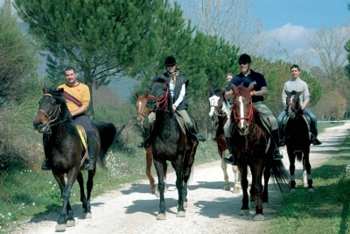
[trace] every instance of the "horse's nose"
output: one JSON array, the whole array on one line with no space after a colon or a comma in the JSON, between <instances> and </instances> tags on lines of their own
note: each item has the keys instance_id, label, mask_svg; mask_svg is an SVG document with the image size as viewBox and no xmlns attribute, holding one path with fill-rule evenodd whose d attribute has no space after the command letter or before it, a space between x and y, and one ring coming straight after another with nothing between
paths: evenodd
<instances>
[{"instance_id":1,"label":"horse's nose","mask_svg":"<svg viewBox=\"0 0 350 234\"><path fill-rule=\"evenodd\" d=\"M42 122L38 120L34 120L33 122L33 126L35 130L38 130L42 128L43 126Z\"/></svg>"}]
</instances>

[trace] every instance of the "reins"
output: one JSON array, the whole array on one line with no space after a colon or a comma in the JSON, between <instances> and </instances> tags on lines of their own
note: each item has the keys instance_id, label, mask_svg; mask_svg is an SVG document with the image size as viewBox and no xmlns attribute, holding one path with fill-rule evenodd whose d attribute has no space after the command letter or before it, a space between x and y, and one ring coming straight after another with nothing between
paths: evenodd
<instances>
[{"instance_id":1,"label":"reins","mask_svg":"<svg viewBox=\"0 0 350 234\"><path fill-rule=\"evenodd\" d=\"M155 96L150 94L148 98L151 99L155 100L159 105L159 109L156 111L163 111L170 112L170 110L165 109L166 103L167 105L168 93L168 86L166 86L166 90L164 94L161 98L159 98Z\"/></svg>"}]
</instances>

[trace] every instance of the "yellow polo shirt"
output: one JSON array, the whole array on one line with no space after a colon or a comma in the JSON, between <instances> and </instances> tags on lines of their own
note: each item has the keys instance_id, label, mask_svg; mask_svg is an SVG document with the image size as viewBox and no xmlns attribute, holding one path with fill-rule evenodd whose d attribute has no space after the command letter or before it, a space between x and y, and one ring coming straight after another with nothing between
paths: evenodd
<instances>
[{"instance_id":1,"label":"yellow polo shirt","mask_svg":"<svg viewBox=\"0 0 350 234\"><path fill-rule=\"evenodd\" d=\"M63 88L65 92L66 92L77 99L78 100L84 105L89 106L90 100L90 93L89 88L87 85L80 83L76 84L78 85L72 87L67 85L67 84L60 85L58 88ZM66 99L66 103L69 111L71 112L75 111L80 108L74 103Z\"/></svg>"}]
</instances>

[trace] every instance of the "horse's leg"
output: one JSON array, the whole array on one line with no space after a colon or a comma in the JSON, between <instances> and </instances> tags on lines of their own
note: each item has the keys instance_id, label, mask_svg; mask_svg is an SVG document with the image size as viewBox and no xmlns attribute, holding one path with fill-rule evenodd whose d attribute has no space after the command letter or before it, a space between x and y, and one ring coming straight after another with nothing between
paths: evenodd
<instances>
[{"instance_id":1,"label":"horse's leg","mask_svg":"<svg viewBox=\"0 0 350 234\"><path fill-rule=\"evenodd\" d=\"M88 212L87 211L87 201L84 190L84 183L83 176L81 172L79 172L77 176L77 180L79 184L80 190L80 199L82 203L82 206L84 210L84 213Z\"/></svg>"},{"instance_id":2,"label":"horse's leg","mask_svg":"<svg viewBox=\"0 0 350 234\"><path fill-rule=\"evenodd\" d=\"M227 171L227 164L224 162L223 157L223 151L220 146L218 146L219 150L218 149L221 160L221 166L224 176L224 182L225 180L224 186L224 190L225 190L229 191L231 187L230 188L229 177Z\"/></svg>"},{"instance_id":3,"label":"horse's leg","mask_svg":"<svg viewBox=\"0 0 350 234\"><path fill-rule=\"evenodd\" d=\"M241 188L242 190L241 183L241 175L239 171L237 166L236 165L232 165L232 169L234 174L235 179L234 186L234 190L232 191L236 192L240 192ZM248 174L249 174L247 170L247 176L248 178Z\"/></svg>"},{"instance_id":4,"label":"horse's leg","mask_svg":"<svg viewBox=\"0 0 350 234\"><path fill-rule=\"evenodd\" d=\"M290 188L291 192L294 192L296 188L295 175L295 161L296 157L293 150L291 150L287 145L287 149L290 165L289 169L290 171Z\"/></svg>"},{"instance_id":5,"label":"horse's leg","mask_svg":"<svg viewBox=\"0 0 350 234\"><path fill-rule=\"evenodd\" d=\"M305 149L304 156L304 160L305 168L307 173L307 177L308 191L310 192L314 192L314 189L312 184L313 182L311 172L311 166L309 158L309 153L310 151L308 147L306 151Z\"/></svg>"},{"instance_id":6,"label":"horse's leg","mask_svg":"<svg viewBox=\"0 0 350 234\"><path fill-rule=\"evenodd\" d=\"M71 192L72 187L77 178L77 176L79 172L79 170L75 168L71 168L73 169L67 174L67 180L68 178L66 189L64 196L66 196L67 204L67 215L68 213L67 220L67 227L70 227L75 226L75 221L73 215L73 211L70 204L69 200Z\"/></svg>"},{"instance_id":7,"label":"horse's leg","mask_svg":"<svg viewBox=\"0 0 350 234\"><path fill-rule=\"evenodd\" d=\"M270 163L268 166L267 164L264 170L264 184L262 198L262 202L265 203L269 203L268 194L268 185L271 174L271 170L270 170L271 168Z\"/></svg>"},{"instance_id":8,"label":"horse's leg","mask_svg":"<svg viewBox=\"0 0 350 234\"><path fill-rule=\"evenodd\" d=\"M91 194L93 187L93 179L95 175L96 171L96 165L95 168L93 170L89 170L88 172L87 189L87 196L86 207L85 218L90 218L92 217L91 212L91 203L90 205Z\"/></svg>"},{"instance_id":9,"label":"horse's leg","mask_svg":"<svg viewBox=\"0 0 350 234\"><path fill-rule=\"evenodd\" d=\"M241 174L241 182L243 195L242 200L241 215L245 215L249 214L248 199L248 193L247 189L248 187L247 172L247 166L246 164L240 165L238 162L238 167Z\"/></svg>"},{"instance_id":10,"label":"horse's leg","mask_svg":"<svg viewBox=\"0 0 350 234\"><path fill-rule=\"evenodd\" d=\"M165 188L164 192L166 192L166 183L167 169L168 165L166 161L163 165L164 174L164 178Z\"/></svg>"},{"instance_id":11,"label":"horse's leg","mask_svg":"<svg viewBox=\"0 0 350 234\"><path fill-rule=\"evenodd\" d=\"M263 163L261 160L260 163L256 164L255 165L255 173L254 173L256 178L254 184L252 183L251 187L253 188L256 199L257 204L256 205L256 212L254 217L254 221L261 221L265 219L263 214L262 197L262 175L264 167L263 168Z\"/></svg>"},{"instance_id":12,"label":"horse's leg","mask_svg":"<svg viewBox=\"0 0 350 234\"><path fill-rule=\"evenodd\" d=\"M158 186L160 201L159 207L159 211L157 216L157 220L164 220L166 219L165 208L164 189L165 191L164 174L164 163L166 163L165 161L161 162L157 161L158 160L153 160L156 168L158 179Z\"/></svg>"},{"instance_id":13,"label":"horse's leg","mask_svg":"<svg viewBox=\"0 0 350 234\"><path fill-rule=\"evenodd\" d=\"M63 206L61 212L61 213L56 225L56 231L64 231L66 230L66 226L67 218L66 220L67 211L65 206ZM61 192L61 196L63 199L63 203L64 201L63 194L65 190L66 186L64 178L64 174L55 174L55 172L53 172L54 177L58 183Z\"/></svg>"},{"instance_id":14,"label":"horse's leg","mask_svg":"<svg viewBox=\"0 0 350 234\"><path fill-rule=\"evenodd\" d=\"M155 181L151 173L151 169L153 158L153 156L152 151L150 147L146 148L145 147L146 155L146 174L149 180L151 189L151 193L156 194L156 190Z\"/></svg>"},{"instance_id":15,"label":"horse's leg","mask_svg":"<svg viewBox=\"0 0 350 234\"><path fill-rule=\"evenodd\" d=\"M180 154L179 156L178 154L177 159L173 164L176 174L176 187L178 191L178 210L177 217L185 217L184 201L183 196L184 198L184 190L183 192L184 186L184 164L182 161L183 158Z\"/></svg>"}]
</instances>

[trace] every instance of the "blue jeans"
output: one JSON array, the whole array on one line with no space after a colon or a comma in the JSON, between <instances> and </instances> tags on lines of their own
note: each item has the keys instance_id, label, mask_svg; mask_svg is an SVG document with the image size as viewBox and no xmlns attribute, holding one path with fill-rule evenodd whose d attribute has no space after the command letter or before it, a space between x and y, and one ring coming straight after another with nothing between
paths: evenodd
<instances>
[{"instance_id":1,"label":"blue jeans","mask_svg":"<svg viewBox=\"0 0 350 234\"><path fill-rule=\"evenodd\" d=\"M313 134L316 138L318 134L317 125L317 117L308 109L306 107L303 111L304 114L308 115L311 119L311 123L310 130L312 134ZM281 134L283 134L282 123L283 119L287 114L287 110L283 110L285 111L281 112L277 119L279 127L280 132L280 136L284 136Z\"/></svg>"}]
</instances>

